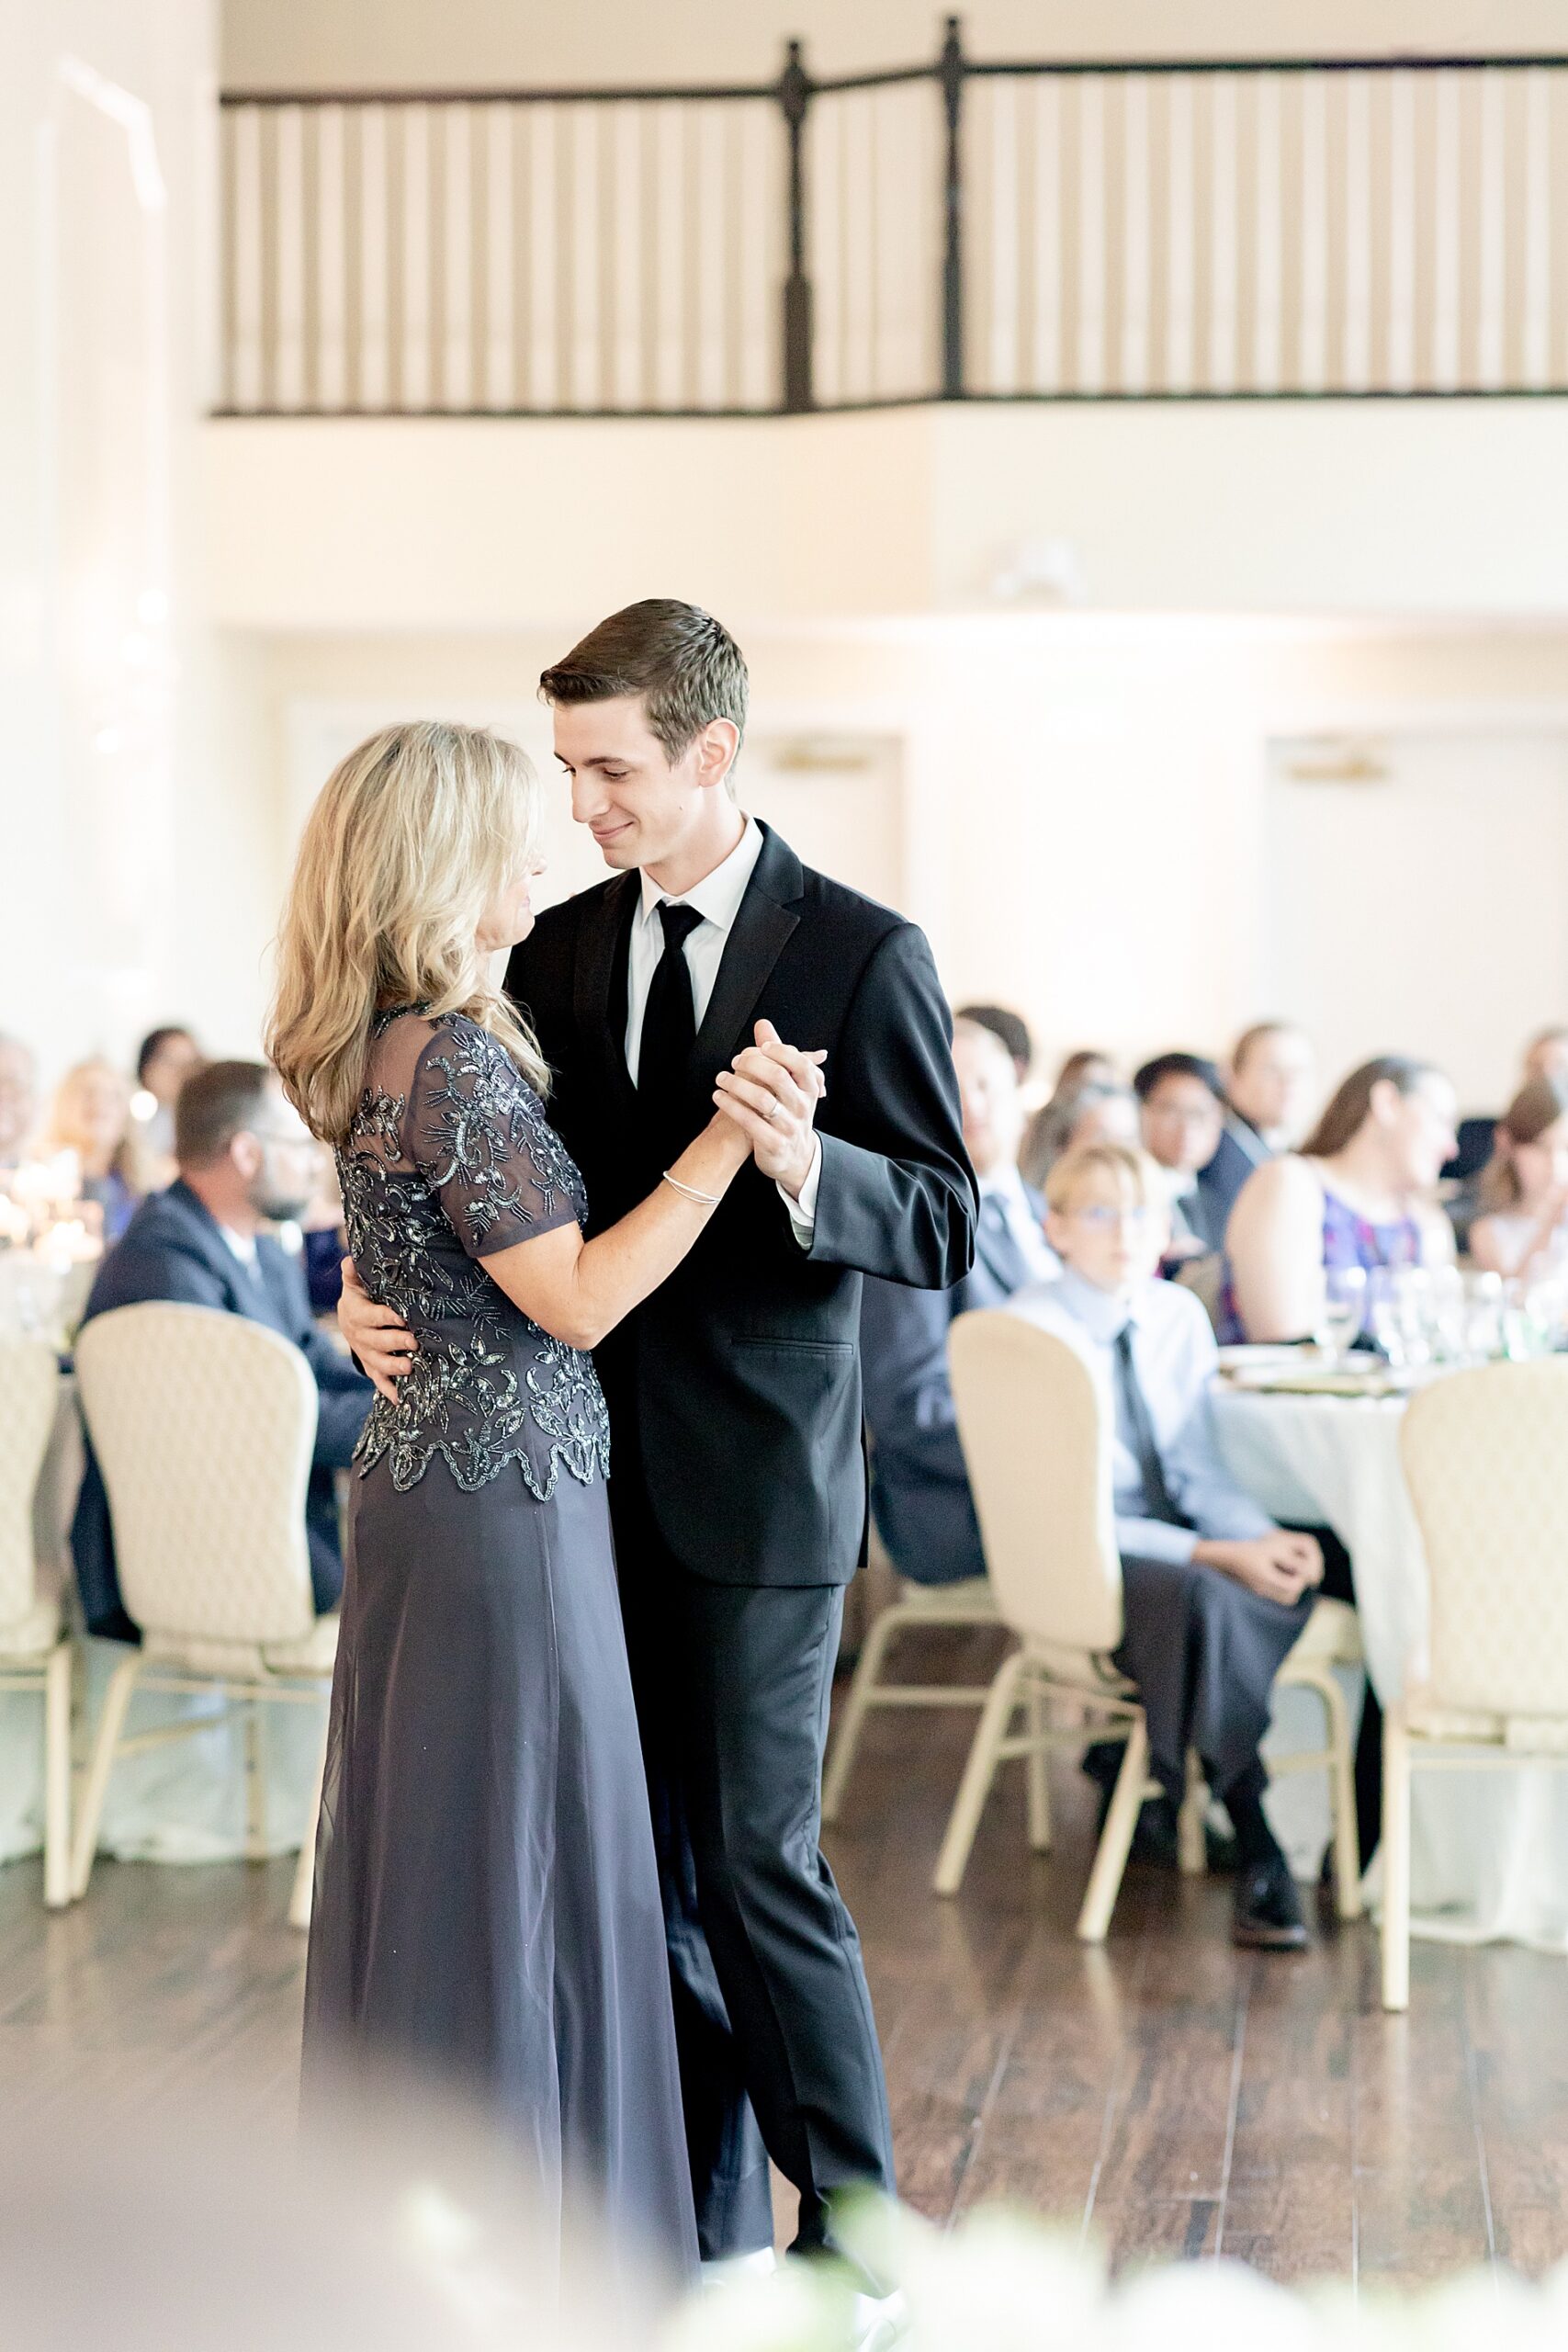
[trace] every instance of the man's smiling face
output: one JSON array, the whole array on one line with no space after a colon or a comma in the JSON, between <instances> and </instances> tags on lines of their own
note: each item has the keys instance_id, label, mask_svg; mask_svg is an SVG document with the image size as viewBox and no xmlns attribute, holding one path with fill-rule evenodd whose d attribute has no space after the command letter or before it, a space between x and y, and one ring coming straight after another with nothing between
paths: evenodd
<instances>
[{"instance_id":1,"label":"man's smiling face","mask_svg":"<svg viewBox=\"0 0 1568 2352\"><path fill-rule=\"evenodd\" d=\"M701 822L715 755L714 734L728 722L712 722L673 763L649 725L645 698L639 695L554 706L555 752L570 779L573 819L589 829L607 863L616 870L658 866L678 854L694 824Z\"/></svg>"}]
</instances>

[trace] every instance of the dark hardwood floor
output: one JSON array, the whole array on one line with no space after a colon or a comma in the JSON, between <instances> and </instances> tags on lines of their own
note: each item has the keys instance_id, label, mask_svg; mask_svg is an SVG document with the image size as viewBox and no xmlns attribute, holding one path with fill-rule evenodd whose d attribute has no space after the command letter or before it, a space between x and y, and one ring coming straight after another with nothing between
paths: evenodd
<instances>
[{"instance_id":1,"label":"dark hardwood floor","mask_svg":"<svg viewBox=\"0 0 1568 2352\"><path fill-rule=\"evenodd\" d=\"M1321 1934L1308 1956L1282 1960L1237 1955L1227 1941L1227 1885L1131 1871L1105 1948L1085 1951L1071 1935L1092 1832L1091 1792L1068 1767L1055 1772L1056 1852L1035 1860L1024 1849L1021 1787L1005 1785L989 1810L961 1899L939 1903L927 1883L972 1719L955 1713L874 1720L831 1857L862 1930L886 2057L903 2192L921 2211L945 2222L987 2199L1003 2199L1088 2226L1122 2264L1153 2256L1236 2256L1283 2280L1325 2274L1409 2282L1495 2258L1535 2274L1568 2252L1568 1978L1562 1962L1509 1948L1467 1951L1417 1942L1409 2017L1385 2018L1377 2003L1376 1939L1369 1927ZM290 1868L99 1866L85 1905L56 1918L43 1913L36 1863L0 1870L0 2117L15 2131L73 2100L98 2113L132 2101L217 2095L230 2117L284 2123L293 2100L304 1942L284 1924Z\"/></svg>"}]
</instances>

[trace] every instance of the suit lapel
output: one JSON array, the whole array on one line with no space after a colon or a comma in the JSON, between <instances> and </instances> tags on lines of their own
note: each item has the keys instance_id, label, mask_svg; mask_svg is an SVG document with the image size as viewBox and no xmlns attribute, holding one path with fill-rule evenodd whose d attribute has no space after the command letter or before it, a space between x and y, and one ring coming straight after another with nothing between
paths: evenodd
<instances>
[{"instance_id":1,"label":"suit lapel","mask_svg":"<svg viewBox=\"0 0 1568 2352\"><path fill-rule=\"evenodd\" d=\"M763 846L728 936L710 999L694 1042L691 1065L693 1082L707 1092L715 1071L727 1064L739 1042L750 1043L750 1017L784 947L800 921L791 903L800 898L803 874L798 860L778 836L763 826Z\"/></svg>"},{"instance_id":2,"label":"suit lapel","mask_svg":"<svg viewBox=\"0 0 1568 2352\"><path fill-rule=\"evenodd\" d=\"M625 960L639 884L637 873L628 872L618 876L600 892L595 904L585 911L580 924L573 986L574 1018L585 1060L604 1089L604 1101L618 1102L625 1114L636 1112L636 1091L626 1068L625 1050ZM621 986L615 986L619 963Z\"/></svg>"}]
</instances>

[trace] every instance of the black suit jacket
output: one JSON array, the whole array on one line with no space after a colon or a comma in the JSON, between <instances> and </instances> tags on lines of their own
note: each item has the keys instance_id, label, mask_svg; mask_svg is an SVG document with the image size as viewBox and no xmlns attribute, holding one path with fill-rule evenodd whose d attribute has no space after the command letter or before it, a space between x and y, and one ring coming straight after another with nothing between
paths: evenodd
<instances>
[{"instance_id":1,"label":"black suit jacket","mask_svg":"<svg viewBox=\"0 0 1568 2352\"><path fill-rule=\"evenodd\" d=\"M105 1256L90 1293L83 1322L127 1305L163 1301L199 1306L244 1316L278 1332L303 1351L317 1382L318 1419L307 1505L307 1529L317 1608L332 1606L343 1585L333 1470L348 1464L373 1394L369 1382L314 1328L303 1269L270 1237L258 1237L255 1270L242 1265L202 1202L181 1182L141 1204L118 1243ZM88 1630L114 1638L135 1639L136 1629L124 1611L116 1570L107 1494L89 1443L85 1476L71 1535L78 1585Z\"/></svg>"},{"instance_id":2,"label":"black suit jacket","mask_svg":"<svg viewBox=\"0 0 1568 2352\"><path fill-rule=\"evenodd\" d=\"M982 1576L987 1571L958 1430L949 1370L948 1343L953 1321L970 1310L999 1306L1033 1280L1016 1248L991 1242L982 1223L972 1271L944 1293L919 1292L871 1279L864 1284L861 1320L866 1420L873 1442L872 1505L879 1531L896 1568L913 1581L935 1585ZM1046 1204L1027 1185L1024 1193L1038 1221L1043 1224Z\"/></svg>"},{"instance_id":3,"label":"black suit jacket","mask_svg":"<svg viewBox=\"0 0 1568 2352\"><path fill-rule=\"evenodd\" d=\"M674 1114L681 1140L695 1136L711 1114L713 1081L765 1018L800 1048L827 1047L827 1094L817 1117L823 1158L811 1249L800 1247L775 1186L748 1165L683 1263L596 1351L610 1406L618 1475L636 1477L664 1544L695 1575L739 1585L820 1585L847 1581L861 1555L865 1516L858 1327L862 1273L925 1288L945 1288L969 1270L977 1203L963 1143L948 1012L924 934L904 919L804 866L781 838L765 828L763 847L730 934ZM666 1161L651 1106L641 1106L625 1060L626 962L641 878L630 871L547 911L510 961L507 989L530 1018L556 1079L549 1112L587 1182L592 1232L614 1223L653 1188Z\"/></svg>"}]
</instances>

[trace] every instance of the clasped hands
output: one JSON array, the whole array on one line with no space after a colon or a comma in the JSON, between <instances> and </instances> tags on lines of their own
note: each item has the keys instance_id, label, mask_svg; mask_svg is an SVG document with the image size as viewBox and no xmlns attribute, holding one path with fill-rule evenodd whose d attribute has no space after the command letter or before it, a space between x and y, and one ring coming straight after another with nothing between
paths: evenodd
<instances>
[{"instance_id":1,"label":"clasped hands","mask_svg":"<svg viewBox=\"0 0 1568 2352\"><path fill-rule=\"evenodd\" d=\"M760 1172L776 1183L792 1198L797 1198L813 1165L817 1148L814 1123L817 1106L826 1091L821 1068L826 1051L805 1052L783 1042L772 1023L762 1019L754 1025L755 1043L735 1057L731 1069L717 1074L713 1099L719 1111L743 1132Z\"/></svg>"},{"instance_id":2,"label":"clasped hands","mask_svg":"<svg viewBox=\"0 0 1568 2352\"><path fill-rule=\"evenodd\" d=\"M1320 1584L1324 1574L1323 1554L1315 1538L1308 1534L1279 1529L1255 1539L1200 1541L1193 1551L1193 1561L1222 1570L1256 1594L1288 1606L1295 1605L1304 1591Z\"/></svg>"}]
</instances>

